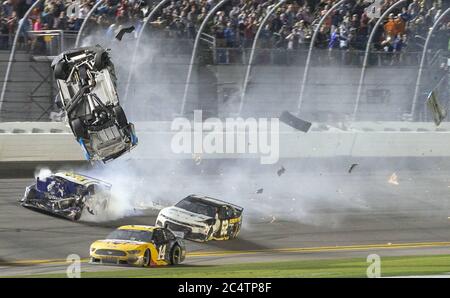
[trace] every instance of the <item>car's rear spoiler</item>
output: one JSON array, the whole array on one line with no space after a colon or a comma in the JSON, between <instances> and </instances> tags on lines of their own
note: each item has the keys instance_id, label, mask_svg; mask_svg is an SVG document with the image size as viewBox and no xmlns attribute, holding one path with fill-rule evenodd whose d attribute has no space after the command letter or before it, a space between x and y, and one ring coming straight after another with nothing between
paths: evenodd
<instances>
[{"instance_id":1,"label":"car's rear spoiler","mask_svg":"<svg viewBox=\"0 0 450 298\"><path fill-rule=\"evenodd\" d=\"M233 204L228 203L228 205L232 206L234 208L241 213L243 213L241 212L245 209L244 208Z\"/></svg>"}]
</instances>

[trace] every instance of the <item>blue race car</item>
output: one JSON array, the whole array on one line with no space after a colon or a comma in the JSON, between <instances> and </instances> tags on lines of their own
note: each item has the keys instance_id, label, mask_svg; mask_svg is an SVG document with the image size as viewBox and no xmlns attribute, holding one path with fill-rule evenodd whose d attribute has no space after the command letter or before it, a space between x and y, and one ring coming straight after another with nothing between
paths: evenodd
<instances>
[{"instance_id":1,"label":"blue race car","mask_svg":"<svg viewBox=\"0 0 450 298\"><path fill-rule=\"evenodd\" d=\"M103 181L83 175L69 172L58 172L43 178L37 177L35 183L27 187L24 196L20 201L22 206L29 208L38 210L75 221L79 220L84 210L92 214L99 212L106 209L110 196L111 185Z\"/></svg>"}]
</instances>

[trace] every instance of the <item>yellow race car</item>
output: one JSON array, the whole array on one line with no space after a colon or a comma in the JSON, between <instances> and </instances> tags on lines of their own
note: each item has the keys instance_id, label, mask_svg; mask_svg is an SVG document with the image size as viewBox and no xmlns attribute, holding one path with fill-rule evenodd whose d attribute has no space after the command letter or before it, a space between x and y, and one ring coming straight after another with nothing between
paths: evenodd
<instances>
[{"instance_id":1,"label":"yellow race car","mask_svg":"<svg viewBox=\"0 0 450 298\"><path fill-rule=\"evenodd\" d=\"M111 264L121 264L136 265L146 267L168 265L175 265L184 261L186 255L186 251L184 241L180 238L176 237L169 229L159 227L136 225L128 225L120 227L108 235L106 239L102 240L98 240L91 244L90 249L90 263Z\"/></svg>"}]
</instances>

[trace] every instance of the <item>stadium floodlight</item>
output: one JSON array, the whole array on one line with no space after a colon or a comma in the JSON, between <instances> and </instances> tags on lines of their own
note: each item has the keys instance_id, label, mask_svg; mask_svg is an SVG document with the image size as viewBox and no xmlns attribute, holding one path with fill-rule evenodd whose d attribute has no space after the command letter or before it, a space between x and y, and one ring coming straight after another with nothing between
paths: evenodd
<instances>
[{"instance_id":1,"label":"stadium floodlight","mask_svg":"<svg viewBox=\"0 0 450 298\"><path fill-rule=\"evenodd\" d=\"M369 38L367 42L364 57L363 64L360 76L357 93L356 100L353 113L352 120L355 121L359 105L362 89L363 84L365 76L365 72L367 67L371 44L379 26L388 15L395 9L400 5L407 4L407 0L402 0L395 3L388 8L381 16L376 23L371 31Z\"/></svg>"},{"instance_id":2,"label":"stadium floodlight","mask_svg":"<svg viewBox=\"0 0 450 298\"><path fill-rule=\"evenodd\" d=\"M450 12L450 8L447 8L439 17L434 23L429 32L427 36L422 54L421 60L417 77L416 82L415 89L412 106L411 109L411 114L414 118L419 92L421 81L424 65L426 58L427 53L429 44L432 36L435 30L441 22Z\"/></svg>"}]
</instances>

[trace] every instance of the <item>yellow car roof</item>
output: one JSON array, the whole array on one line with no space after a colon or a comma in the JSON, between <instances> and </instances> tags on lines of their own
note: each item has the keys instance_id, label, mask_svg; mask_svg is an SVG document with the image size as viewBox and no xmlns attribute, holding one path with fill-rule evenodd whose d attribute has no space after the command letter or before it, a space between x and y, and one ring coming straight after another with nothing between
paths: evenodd
<instances>
[{"instance_id":1,"label":"yellow car roof","mask_svg":"<svg viewBox=\"0 0 450 298\"><path fill-rule=\"evenodd\" d=\"M139 230L148 231L152 231L156 228L154 226L138 225L124 225L126 226L121 226L117 229L124 230Z\"/></svg>"}]
</instances>

